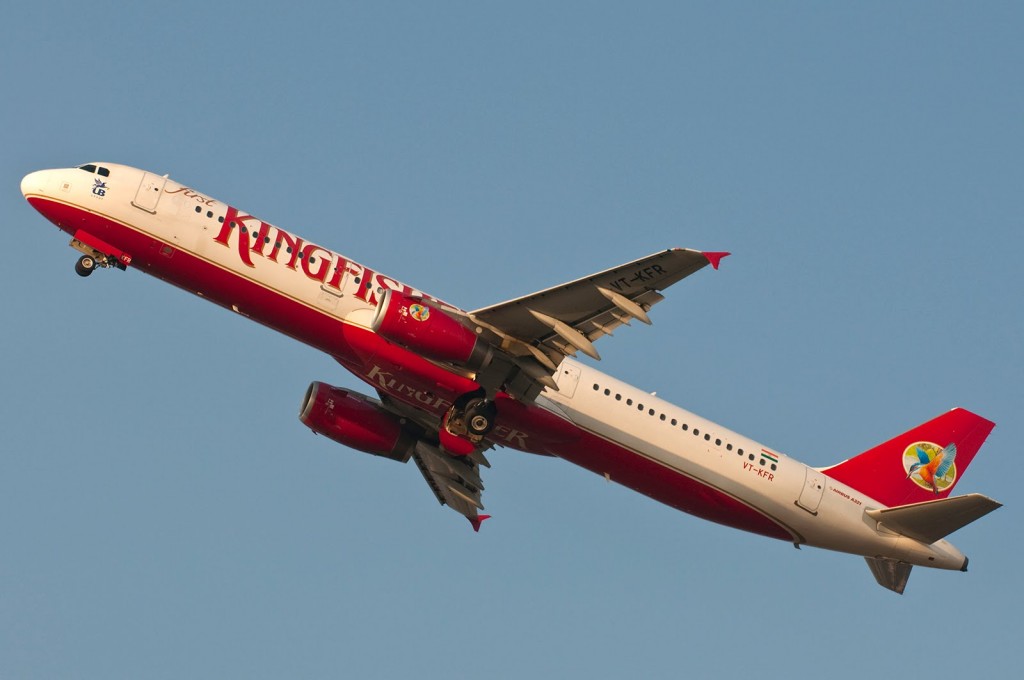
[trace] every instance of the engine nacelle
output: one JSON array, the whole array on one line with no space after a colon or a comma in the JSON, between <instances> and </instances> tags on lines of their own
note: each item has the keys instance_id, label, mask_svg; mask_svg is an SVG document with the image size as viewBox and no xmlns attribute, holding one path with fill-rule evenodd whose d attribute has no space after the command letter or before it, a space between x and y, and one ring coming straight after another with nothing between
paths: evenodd
<instances>
[{"instance_id":1,"label":"engine nacelle","mask_svg":"<svg viewBox=\"0 0 1024 680\"><path fill-rule=\"evenodd\" d=\"M381 336L431 359L459 364L474 370L484 365L490 354L490 348L471 330L442 310L396 290L388 289L382 296L371 325L372 329Z\"/></svg>"},{"instance_id":2,"label":"engine nacelle","mask_svg":"<svg viewBox=\"0 0 1024 680\"><path fill-rule=\"evenodd\" d=\"M408 432L399 418L381 407L378 402L366 396L314 381L308 388L300 410L299 419L310 429L343 445L368 453L403 462L407 462L413 452L416 442L415 437Z\"/></svg>"}]
</instances>

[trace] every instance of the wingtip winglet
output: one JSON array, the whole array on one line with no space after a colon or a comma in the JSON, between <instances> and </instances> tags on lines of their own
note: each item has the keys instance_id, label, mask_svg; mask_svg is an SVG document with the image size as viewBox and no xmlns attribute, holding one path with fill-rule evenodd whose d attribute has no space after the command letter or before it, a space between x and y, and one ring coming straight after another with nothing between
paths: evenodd
<instances>
[{"instance_id":1,"label":"wingtip winglet","mask_svg":"<svg viewBox=\"0 0 1024 680\"><path fill-rule=\"evenodd\" d=\"M729 252L701 252L716 271L719 267L721 260L732 254Z\"/></svg>"},{"instance_id":2,"label":"wingtip winglet","mask_svg":"<svg viewBox=\"0 0 1024 680\"><path fill-rule=\"evenodd\" d=\"M479 532L481 526L484 521L491 518L491 516L486 514L482 514L475 517L466 517L471 524L475 532Z\"/></svg>"}]
</instances>

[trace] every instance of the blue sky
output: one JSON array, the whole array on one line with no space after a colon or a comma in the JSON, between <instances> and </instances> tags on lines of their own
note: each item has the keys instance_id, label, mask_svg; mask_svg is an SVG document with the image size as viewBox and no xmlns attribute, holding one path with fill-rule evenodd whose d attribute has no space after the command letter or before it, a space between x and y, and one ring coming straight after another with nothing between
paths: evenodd
<instances>
[{"instance_id":1,"label":"blue sky","mask_svg":"<svg viewBox=\"0 0 1024 680\"><path fill-rule=\"evenodd\" d=\"M522 3L176 3L36 2L8 7L0 31L1 212L9 249L1 280L4 438L0 456L0 678L556 677L776 676L798 671L838 678L926 673L937 678L996 672L1014 664L1022 596L1019 493L1024 321L1021 303L1024 11L1018 3ZM877 587L862 559L779 543L695 520L558 460L494 451L485 500L494 517L479 535L434 500L415 468L365 456L312 436L295 418L302 392L312 379L363 389L327 357L132 270L77 278L66 238L30 209L17 189L24 173L95 160L125 163L160 172L468 309L511 298L672 246L734 252L718 272L705 271L672 289L647 326L624 329L601 344L602 369L814 465L831 465L958 404L996 420L998 426L957 490L989 494L1007 506L951 537L972 558L969 574L915 570L903 598Z\"/></svg>"}]
</instances>

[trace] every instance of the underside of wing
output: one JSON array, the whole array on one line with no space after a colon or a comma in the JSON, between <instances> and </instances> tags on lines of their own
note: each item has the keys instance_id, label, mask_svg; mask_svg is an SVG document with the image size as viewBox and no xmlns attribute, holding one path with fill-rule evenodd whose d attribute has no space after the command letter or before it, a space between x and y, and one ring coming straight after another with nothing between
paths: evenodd
<instances>
[{"instance_id":1,"label":"underside of wing","mask_svg":"<svg viewBox=\"0 0 1024 680\"><path fill-rule=\"evenodd\" d=\"M463 457L455 457L436 446L422 441L417 444L413 457L420 471L440 503L446 505L463 515L478 529L481 516L478 511L485 509L480 498L484 487L479 472L481 464L489 466L481 453L476 453Z\"/></svg>"},{"instance_id":2,"label":"underside of wing","mask_svg":"<svg viewBox=\"0 0 1024 680\"><path fill-rule=\"evenodd\" d=\"M726 253L678 249L670 249L576 280L522 297L471 312L468 316L472 322L494 334L502 350L512 357L536 360L549 376L565 356L581 352L596 359L600 358L593 342L635 319L651 324L648 312L652 306L663 299L661 291L709 264L716 268Z\"/></svg>"},{"instance_id":3,"label":"underside of wing","mask_svg":"<svg viewBox=\"0 0 1024 680\"><path fill-rule=\"evenodd\" d=\"M454 456L437 445L437 433L440 426L440 421L426 413L391 398L385 394L379 393L383 408L397 415L415 422L422 428L423 434L416 442L412 457L432 492L440 503L465 516L477 531L486 516L478 512L484 509L481 496L484 486L480 473L481 467L491 467L483 452L484 447L477 447L467 456Z\"/></svg>"}]
</instances>

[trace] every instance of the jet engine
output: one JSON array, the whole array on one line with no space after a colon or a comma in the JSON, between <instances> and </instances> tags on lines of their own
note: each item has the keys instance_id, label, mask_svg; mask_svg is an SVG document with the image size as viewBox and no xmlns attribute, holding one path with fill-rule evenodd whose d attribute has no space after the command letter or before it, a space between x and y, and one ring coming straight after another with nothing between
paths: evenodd
<instances>
[{"instance_id":1,"label":"jet engine","mask_svg":"<svg viewBox=\"0 0 1024 680\"><path fill-rule=\"evenodd\" d=\"M385 338L431 359L455 363L476 370L487 364L491 354L491 348L472 331L455 318L438 307L427 304L424 300L411 297L397 290L389 289L382 296L371 325L373 331Z\"/></svg>"},{"instance_id":2,"label":"jet engine","mask_svg":"<svg viewBox=\"0 0 1024 680\"><path fill-rule=\"evenodd\" d=\"M325 436L343 445L368 453L402 462L407 462L414 450L416 439L407 429L403 419L382 408L379 402L371 398L317 381L312 383L307 390L300 410L299 419L314 432Z\"/></svg>"}]
</instances>

